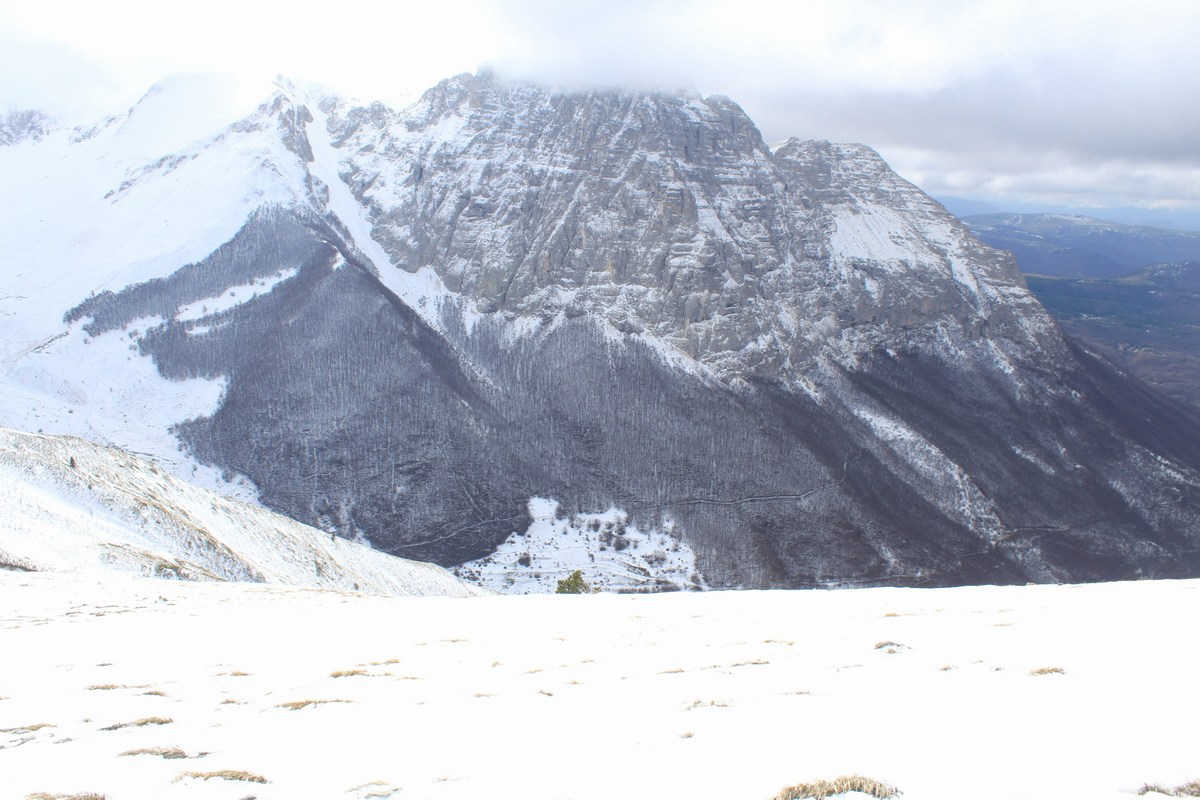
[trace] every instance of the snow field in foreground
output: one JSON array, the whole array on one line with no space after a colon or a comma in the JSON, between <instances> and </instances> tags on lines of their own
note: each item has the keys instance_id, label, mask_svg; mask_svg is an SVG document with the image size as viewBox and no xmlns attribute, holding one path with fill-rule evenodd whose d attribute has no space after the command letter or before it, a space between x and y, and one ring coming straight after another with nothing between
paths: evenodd
<instances>
[{"instance_id":1,"label":"snow field in foreground","mask_svg":"<svg viewBox=\"0 0 1200 800\"><path fill-rule=\"evenodd\" d=\"M897 786L911 799L1129 798L1147 781L1173 786L1198 776L1195 622L1200 581L962 589L691 593L641 596L500 596L477 598L390 598L239 584L189 584L136 577L0 573L0 765L5 797L90 791L123 798L606 798L771 799L783 786L857 773ZM153 748L188 757L123 753ZM177 777L226 771L224 778Z\"/></svg>"}]
</instances>

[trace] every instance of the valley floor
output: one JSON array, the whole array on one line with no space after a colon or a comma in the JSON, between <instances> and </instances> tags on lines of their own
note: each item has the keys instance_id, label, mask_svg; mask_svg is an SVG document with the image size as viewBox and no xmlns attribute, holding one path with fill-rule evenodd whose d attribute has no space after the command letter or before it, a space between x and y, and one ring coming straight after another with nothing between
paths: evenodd
<instances>
[{"instance_id":1,"label":"valley floor","mask_svg":"<svg viewBox=\"0 0 1200 800\"><path fill-rule=\"evenodd\" d=\"M94 792L113 800L149 798L451 798L769 800L786 785L856 773L895 785L908 800L1133 797L1145 782L1173 786L1200 776L1200 692L1195 691L1200 581L927 590L899 589L681 594L392 599L329 591L102 576L0 573L0 796Z\"/></svg>"}]
</instances>

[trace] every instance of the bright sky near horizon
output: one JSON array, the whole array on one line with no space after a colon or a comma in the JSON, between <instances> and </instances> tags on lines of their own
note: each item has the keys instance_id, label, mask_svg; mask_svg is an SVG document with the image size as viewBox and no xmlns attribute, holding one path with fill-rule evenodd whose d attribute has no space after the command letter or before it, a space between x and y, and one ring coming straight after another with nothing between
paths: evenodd
<instances>
[{"instance_id":1,"label":"bright sky near horizon","mask_svg":"<svg viewBox=\"0 0 1200 800\"><path fill-rule=\"evenodd\" d=\"M135 0L27 2L0 0L0 110L38 106L63 116L98 115L129 104L157 79L172 72L220 71L317 81L356 97L398 103L451 74L489 66L502 76L561 86L681 87L730 96L743 106L770 141L795 136L870 143L905 176L933 194L986 200L1006 209L1066 208L1105 210L1128 208L1200 215L1200 112L1193 84L1200 75L1200 3L1193 0L1090 0L907 0L557 0L457 0L453 3L348 0L338 3L215 0L187 5Z\"/></svg>"}]
</instances>

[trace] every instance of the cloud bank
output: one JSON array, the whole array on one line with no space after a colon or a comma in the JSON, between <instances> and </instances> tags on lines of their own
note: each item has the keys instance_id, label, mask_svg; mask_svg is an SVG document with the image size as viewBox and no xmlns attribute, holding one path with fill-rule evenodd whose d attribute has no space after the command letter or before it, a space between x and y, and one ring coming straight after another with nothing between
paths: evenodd
<instances>
[{"instance_id":1,"label":"cloud bank","mask_svg":"<svg viewBox=\"0 0 1200 800\"><path fill-rule=\"evenodd\" d=\"M566 87L686 88L731 96L756 120L769 142L790 136L864 142L878 149L898 170L930 192L984 198L996 203L1200 210L1200 107L1191 84L1200 72L1200 50L1192 41L1200 25L1200 4L1185 0L1054 2L1027 0L908 0L735 0L461 0L452 4L350 0L335 7L316 2L250 3L216 0L183 13L144 0L43 7L0 0L0 30L13 31L3 43L0 106L29 105L31 95L61 106L137 93L167 72L219 69L295 76L323 82L355 95L397 102L449 75L487 65L503 76Z\"/></svg>"}]
</instances>

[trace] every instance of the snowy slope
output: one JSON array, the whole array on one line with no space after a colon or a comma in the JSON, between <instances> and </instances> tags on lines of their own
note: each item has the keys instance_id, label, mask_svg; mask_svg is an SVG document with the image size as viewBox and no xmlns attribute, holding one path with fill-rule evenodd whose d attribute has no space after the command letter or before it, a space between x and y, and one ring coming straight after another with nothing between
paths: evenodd
<instances>
[{"instance_id":1,"label":"snowy slope","mask_svg":"<svg viewBox=\"0 0 1200 800\"><path fill-rule=\"evenodd\" d=\"M0 529L0 566L35 571L121 572L204 581L226 580L365 591L393 595L467 595L476 592L437 566L387 556L363 545L334 537L261 508L183 483L150 462L124 452L71 437L41 436L0 429L0 505L6 510Z\"/></svg>"},{"instance_id":2,"label":"snowy slope","mask_svg":"<svg viewBox=\"0 0 1200 800\"><path fill-rule=\"evenodd\" d=\"M218 474L181 456L168 427L216 408L224 384L221 380L166 381L136 348L136 335L159 321L151 317L122 331L91 338L80 324L65 324L63 315L89 295L163 277L185 264L201 260L236 233L252 212L265 205L304 203L309 192L301 159L284 145L268 101L283 90L271 84L242 84L224 75L177 75L160 81L130 108L89 129L57 129L45 137L0 148L0 241L4 248L0 294L0 425L76 435L146 453L188 479L253 498L253 487L231 485Z\"/></svg>"},{"instance_id":3,"label":"snowy slope","mask_svg":"<svg viewBox=\"0 0 1200 800\"><path fill-rule=\"evenodd\" d=\"M896 787L904 800L1131 800L1146 783L1173 788L1197 777L1196 629L1200 584L1194 581L961 589L682 593L652 596L381 598L280 588L73 575L0 574L0 651L8 655L0 668L0 772L4 798L96 792L111 800L161 799L358 800L369 798L580 800L683 798L690 800L769 800L787 786L857 774Z\"/></svg>"}]
</instances>

